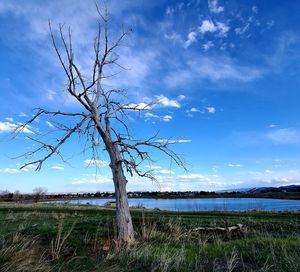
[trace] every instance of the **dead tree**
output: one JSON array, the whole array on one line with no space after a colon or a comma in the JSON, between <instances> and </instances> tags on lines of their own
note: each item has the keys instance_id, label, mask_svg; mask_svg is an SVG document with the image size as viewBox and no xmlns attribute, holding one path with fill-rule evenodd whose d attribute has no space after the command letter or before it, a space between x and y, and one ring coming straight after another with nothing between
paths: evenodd
<instances>
[{"instance_id":1,"label":"dead tree","mask_svg":"<svg viewBox=\"0 0 300 272\"><path fill-rule=\"evenodd\" d=\"M34 200L35 202L39 202L40 199L44 198L44 196L45 196L47 192L47 188L43 187L37 187L33 189L33 194Z\"/></svg>"},{"instance_id":2,"label":"dead tree","mask_svg":"<svg viewBox=\"0 0 300 272\"><path fill-rule=\"evenodd\" d=\"M113 42L109 41L108 26L108 14L106 10L103 16L97 7L99 18L98 30L92 48L94 57L93 64L89 75L84 75L74 57L72 37L70 29L66 34L60 24L58 35L53 32L50 21L49 26L53 46L67 80L66 92L82 107L80 112L52 111L40 108L36 109L34 116L24 124L18 127L17 132L19 132L38 118L44 116L69 118L69 123L53 122L54 128L62 133L61 137L51 142L46 142L43 138L34 136L27 137L36 143L37 148L25 154L26 159L30 161L22 166L35 165L37 171L41 169L43 163L53 155L58 155L64 160L61 151L62 146L73 136L77 134L84 137L93 151L93 159L97 159L102 144L109 155L116 199L116 220L118 235L118 242L131 244L135 239L134 231L130 214L126 189L127 180L125 173L155 180L154 174L150 171L142 171L140 165L146 160L151 160L149 149L157 149L164 153L179 166L185 167L180 157L168 147L178 142L176 140L160 139L157 134L145 140L135 139L128 126L128 116L134 113L151 109L151 104L137 104L129 103L124 91L117 89L111 89L105 85L104 81L113 77L122 67L118 62L118 55L116 51L130 31L122 31L121 35ZM72 126L68 125L73 122Z\"/></svg>"}]
</instances>

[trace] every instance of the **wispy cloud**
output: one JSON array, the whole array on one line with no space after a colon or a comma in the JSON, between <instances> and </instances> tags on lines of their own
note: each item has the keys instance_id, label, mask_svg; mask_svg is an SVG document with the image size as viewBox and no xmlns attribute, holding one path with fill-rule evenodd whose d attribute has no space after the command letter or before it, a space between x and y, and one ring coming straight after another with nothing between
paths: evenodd
<instances>
[{"instance_id":1,"label":"wispy cloud","mask_svg":"<svg viewBox=\"0 0 300 272\"><path fill-rule=\"evenodd\" d=\"M156 170L160 169L163 167L156 165L146 165L145 168Z\"/></svg>"},{"instance_id":2,"label":"wispy cloud","mask_svg":"<svg viewBox=\"0 0 300 272\"><path fill-rule=\"evenodd\" d=\"M157 174L170 175L172 175L176 173L172 170L169 170L163 169L155 172L159 173Z\"/></svg>"},{"instance_id":3,"label":"wispy cloud","mask_svg":"<svg viewBox=\"0 0 300 272\"><path fill-rule=\"evenodd\" d=\"M207 42L203 44L203 49L204 51L208 51L210 48L214 47L214 43L211 41L207 41Z\"/></svg>"},{"instance_id":4,"label":"wispy cloud","mask_svg":"<svg viewBox=\"0 0 300 272\"><path fill-rule=\"evenodd\" d=\"M22 172L18 169L16 168L15 168L0 168L0 172L2 173L13 174L17 174Z\"/></svg>"},{"instance_id":5,"label":"wispy cloud","mask_svg":"<svg viewBox=\"0 0 300 272\"><path fill-rule=\"evenodd\" d=\"M125 109L136 110L136 111L147 110L151 110L152 108L153 107L149 104L142 102L138 103L131 103L122 107Z\"/></svg>"},{"instance_id":6,"label":"wispy cloud","mask_svg":"<svg viewBox=\"0 0 300 272\"><path fill-rule=\"evenodd\" d=\"M51 122L47 121L46 120L46 124L51 128L54 128L54 126Z\"/></svg>"},{"instance_id":7,"label":"wispy cloud","mask_svg":"<svg viewBox=\"0 0 300 272\"><path fill-rule=\"evenodd\" d=\"M50 169L57 171L63 171L64 169L64 167L63 166L55 165L53 166L51 166Z\"/></svg>"},{"instance_id":8,"label":"wispy cloud","mask_svg":"<svg viewBox=\"0 0 300 272\"><path fill-rule=\"evenodd\" d=\"M19 124L8 122L0 122L0 133L4 133L15 132L16 130L20 133L35 134L30 126L25 126L24 128L20 129L19 128L20 125L22 125L22 123L17 123Z\"/></svg>"},{"instance_id":9,"label":"wispy cloud","mask_svg":"<svg viewBox=\"0 0 300 272\"><path fill-rule=\"evenodd\" d=\"M101 160L90 160L88 159L84 161L84 164L87 166L92 166L105 167L109 166L109 163L107 161Z\"/></svg>"},{"instance_id":10,"label":"wispy cloud","mask_svg":"<svg viewBox=\"0 0 300 272\"><path fill-rule=\"evenodd\" d=\"M218 0L208 0L208 5L210 12L217 14L218 14L224 11L224 7L220 5L219 6Z\"/></svg>"},{"instance_id":11,"label":"wispy cloud","mask_svg":"<svg viewBox=\"0 0 300 272\"><path fill-rule=\"evenodd\" d=\"M26 114L22 112L17 116L22 117L28 117L28 114Z\"/></svg>"},{"instance_id":12,"label":"wispy cloud","mask_svg":"<svg viewBox=\"0 0 300 272\"><path fill-rule=\"evenodd\" d=\"M158 95L160 96L156 96L155 99L156 103L155 104L159 107L169 107L180 108L181 106L179 102L180 101L174 100L176 99L171 99L163 95Z\"/></svg>"},{"instance_id":13,"label":"wispy cloud","mask_svg":"<svg viewBox=\"0 0 300 272\"><path fill-rule=\"evenodd\" d=\"M157 142L162 143L167 143L171 144L180 143L188 143L192 142L192 140L186 139L171 140L167 139L158 139Z\"/></svg>"},{"instance_id":14,"label":"wispy cloud","mask_svg":"<svg viewBox=\"0 0 300 272\"><path fill-rule=\"evenodd\" d=\"M170 115L163 115L161 116L150 112L146 112L144 116L145 116L145 121L147 121L151 119L155 119L166 122L170 122L171 121L173 117Z\"/></svg>"},{"instance_id":15,"label":"wispy cloud","mask_svg":"<svg viewBox=\"0 0 300 272\"><path fill-rule=\"evenodd\" d=\"M186 48L190 46L190 45L196 41L197 34L195 34L197 33L193 31L189 33L187 37L187 39L184 44L184 48Z\"/></svg>"},{"instance_id":16,"label":"wispy cloud","mask_svg":"<svg viewBox=\"0 0 300 272\"><path fill-rule=\"evenodd\" d=\"M98 175L93 178L78 178L71 181L71 184L74 185L78 186L83 185L89 185L106 184L111 184L112 186L112 178L107 176L102 175Z\"/></svg>"},{"instance_id":17,"label":"wispy cloud","mask_svg":"<svg viewBox=\"0 0 300 272\"><path fill-rule=\"evenodd\" d=\"M276 144L291 144L300 143L300 131L290 128L285 128L281 129L278 129L274 131L272 131L266 134L265 137L273 143Z\"/></svg>"},{"instance_id":18,"label":"wispy cloud","mask_svg":"<svg viewBox=\"0 0 300 272\"><path fill-rule=\"evenodd\" d=\"M230 28L226 23L221 22L217 22L215 23L211 20L203 20L201 24L198 29L198 31L202 34L204 34L208 32L211 33L216 33L218 36L223 37L227 36L227 34Z\"/></svg>"},{"instance_id":19,"label":"wispy cloud","mask_svg":"<svg viewBox=\"0 0 300 272\"><path fill-rule=\"evenodd\" d=\"M213 82L226 80L229 81L250 82L259 79L263 75L264 71L256 67L246 66L240 64L228 57L222 56L215 56L213 57L203 56L200 58L192 58L188 60L185 66L166 75L165 79L165 83L170 87L179 87L190 85L196 82L200 82L204 80L209 80Z\"/></svg>"},{"instance_id":20,"label":"wispy cloud","mask_svg":"<svg viewBox=\"0 0 300 272\"><path fill-rule=\"evenodd\" d=\"M8 117L4 119L8 121L10 122L13 122L15 120L11 117Z\"/></svg>"},{"instance_id":21,"label":"wispy cloud","mask_svg":"<svg viewBox=\"0 0 300 272\"><path fill-rule=\"evenodd\" d=\"M215 113L216 112L216 108L211 106L210 107L206 107L207 112L210 113Z\"/></svg>"},{"instance_id":22,"label":"wispy cloud","mask_svg":"<svg viewBox=\"0 0 300 272\"><path fill-rule=\"evenodd\" d=\"M296 128L281 128L277 129L275 126L275 128L271 128L267 131L260 131L240 132L234 133L234 141L239 144L242 145L259 145L263 144L282 145L291 145L300 144L300 130Z\"/></svg>"},{"instance_id":23,"label":"wispy cloud","mask_svg":"<svg viewBox=\"0 0 300 272\"><path fill-rule=\"evenodd\" d=\"M28 165L26 166L20 170L26 172L27 172L31 170L31 169L35 169L37 167L34 165Z\"/></svg>"},{"instance_id":24,"label":"wispy cloud","mask_svg":"<svg viewBox=\"0 0 300 272\"><path fill-rule=\"evenodd\" d=\"M244 166L240 164L239 164L228 163L227 166L233 168L239 168Z\"/></svg>"}]
</instances>

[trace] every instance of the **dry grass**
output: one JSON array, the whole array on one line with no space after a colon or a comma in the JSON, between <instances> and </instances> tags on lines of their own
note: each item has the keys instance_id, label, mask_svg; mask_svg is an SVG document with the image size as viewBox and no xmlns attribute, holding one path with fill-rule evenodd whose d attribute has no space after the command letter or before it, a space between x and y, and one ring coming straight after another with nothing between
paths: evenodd
<instances>
[{"instance_id":1,"label":"dry grass","mask_svg":"<svg viewBox=\"0 0 300 272\"><path fill-rule=\"evenodd\" d=\"M4 240L1 241L0 254L0 272L30 272L41 271L45 272L50 271L50 268L43 252L43 250L40 246L38 237L27 237L20 234L20 232L16 232L12 237L8 237Z\"/></svg>"},{"instance_id":2,"label":"dry grass","mask_svg":"<svg viewBox=\"0 0 300 272\"><path fill-rule=\"evenodd\" d=\"M50 252L53 259L56 260L60 259L62 250L65 246L66 242L68 238L71 234L73 230L76 223L74 222L70 228L65 232L64 229L64 220L62 217L58 225L57 234L55 238L55 239L52 240L50 246Z\"/></svg>"}]
</instances>

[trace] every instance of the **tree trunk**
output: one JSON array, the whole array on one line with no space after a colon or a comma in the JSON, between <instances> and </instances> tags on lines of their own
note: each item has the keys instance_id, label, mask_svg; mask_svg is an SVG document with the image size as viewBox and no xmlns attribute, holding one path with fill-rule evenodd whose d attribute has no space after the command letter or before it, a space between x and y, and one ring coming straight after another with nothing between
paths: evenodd
<instances>
[{"instance_id":1,"label":"tree trunk","mask_svg":"<svg viewBox=\"0 0 300 272\"><path fill-rule=\"evenodd\" d=\"M134 233L131 216L129 208L128 199L126 188L127 181L124 175L121 163L119 162L114 162L110 164L113 176L113 180L115 188L116 206L116 214L117 232L117 236L118 242L122 243L126 243L128 245L132 244L135 240Z\"/></svg>"},{"instance_id":2,"label":"tree trunk","mask_svg":"<svg viewBox=\"0 0 300 272\"><path fill-rule=\"evenodd\" d=\"M102 128L101 130L98 125L98 130L104 142L110 158L110 166L112 173L115 190L116 204L116 213L117 235L117 239L120 244L124 243L128 245L134 243L135 239L135 234L132 223L132 220L129 208L128 199L126 188L127 181L125 176L123 172L122 163L120 157L120 153L117 147L113 142L111 138L110 133L103 133ZM109 126L109 123L106 125Z\"/></svg>"}]
</instances>

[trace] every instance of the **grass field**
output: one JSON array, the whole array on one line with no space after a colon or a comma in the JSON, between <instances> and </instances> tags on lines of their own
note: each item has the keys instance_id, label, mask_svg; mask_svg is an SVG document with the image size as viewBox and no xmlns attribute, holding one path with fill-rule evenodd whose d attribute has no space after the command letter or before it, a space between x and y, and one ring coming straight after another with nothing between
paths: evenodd
<instances>
[{"instance_id":1,"label":"grass field","mask_svg":"<svg viewBox=\"0 0 300 272\"><path fill-rule=\"evenodd\" d=\"M300 213L276 212L199 212L195 213L189 212L182 213L145 210L133 210L132 215L138 239L137 243L129 249L119 247L114 243L115 231L114 210L100 207L48 204L0 204L0 271L142 271L300 271ZM230 226L238 223L242 224L246 227L241 232L231 236L210 232L194 230L199 227Z\"/></svg>"}]
</instances>

